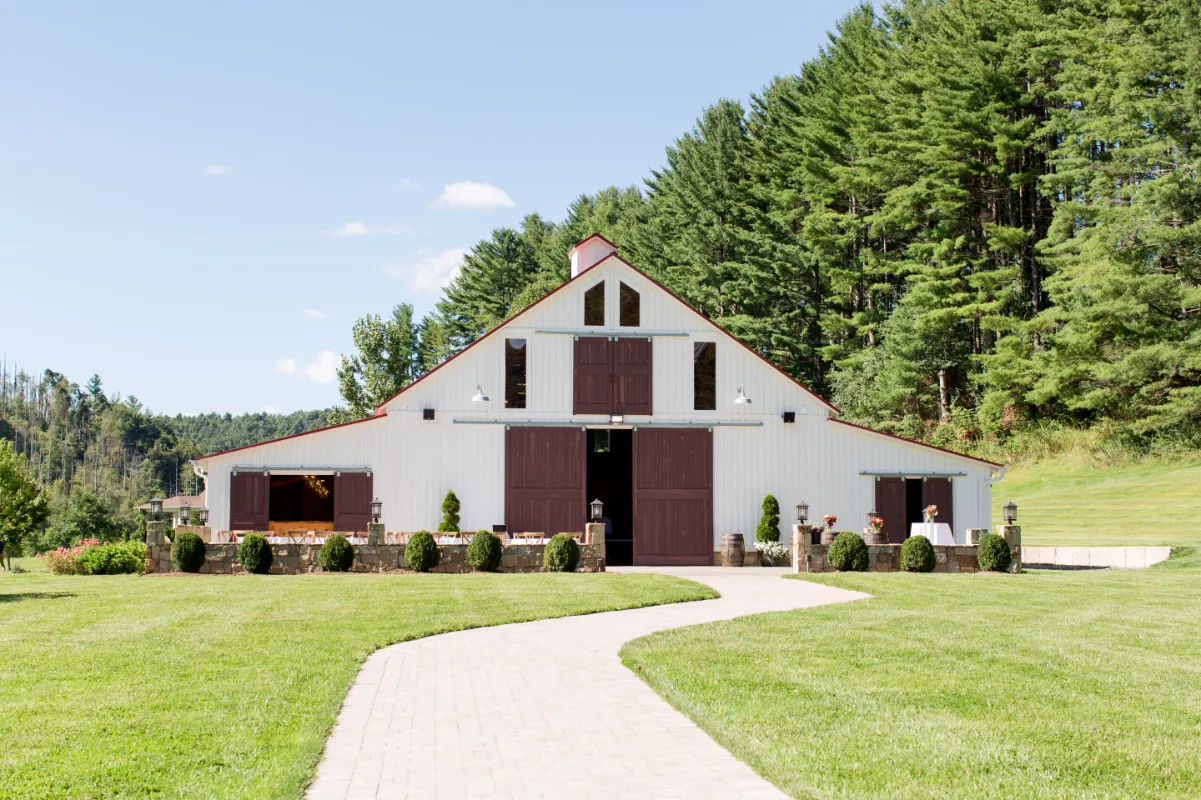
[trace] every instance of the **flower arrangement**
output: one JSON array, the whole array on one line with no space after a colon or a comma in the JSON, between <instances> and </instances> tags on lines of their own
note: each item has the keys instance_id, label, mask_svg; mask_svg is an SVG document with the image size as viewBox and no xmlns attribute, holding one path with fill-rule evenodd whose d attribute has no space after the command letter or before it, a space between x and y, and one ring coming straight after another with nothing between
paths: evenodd
<instances>
[{"instance_id":1,"label":"flower arrangement","mask_svg":"<svg viewBox=\"0 0 1201 800\"><path fill-rule=\"evenodd\" d=\"M760 555L761 563L765 562L772 565L777 565L788 561L789 556L787 546L778 541L769 541L755 544Z\"/></svg>"},{"instance_id":2,"label":"flower arrangement","mask_svg":"<svg viewBox=\"0 0 1201 800\"><path fill-rule=\"evenodd\" d=\"M829 529L832 530L838 519L836 515L828 514L822 517L823 524Z\"/></svg>"},{"instance_id":3,"label":"flower arrangement","mask_svg":"<svg viewBox=\"0 0 1201 800\"><path fill-rule=\"evenodd\" d=\"M936 505L932 504L924 508L923 511L926 523L934 523L936 517L938 513L938 509Z\"/></svg>"},{"instance_id":4,"label":"flower arrangement","mask_svg":"<svg viewBox=\"0 0 1201 800\"><path fill-rule=\"evenodd\" d=\"M870 524L873 530L878 532L882 529L884 522L882 518L878 516L875 516L870 519Z\"/></svg>"}]
</instances>

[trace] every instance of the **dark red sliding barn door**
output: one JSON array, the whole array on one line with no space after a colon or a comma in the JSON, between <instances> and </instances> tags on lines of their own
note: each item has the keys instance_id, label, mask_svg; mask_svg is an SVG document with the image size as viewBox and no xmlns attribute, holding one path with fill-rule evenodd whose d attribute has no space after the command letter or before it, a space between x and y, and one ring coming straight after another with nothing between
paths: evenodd
<instances>
[{"instance_id":1,"label":"dark red sliding barn door","mask_svg":"<svg viewBox=\"0 0 1201 800\"><path fill-rule=\"evenodd\" d=\"M613 406L613 342L604 337L578 337L574 343L573 414L611 414Z\"/></svg>"},{"instance_id":2,"label":"dark red sliding barn door","mask_svg":"<svg viewBox=\"0 0 1201 800\"><path fill-rule=\"evenodd\" d=\"M232 473L230 480L230 530L266 531L268 527L269 511L270 479L263 471Z\"/></svg>"},{"instance_id":3,"label":"dark red sliding barn door","mask_svg":"<svg viewBox=\"0 0 1201 800\"><path fill-rule=\"evenodd\" d=\"M614 343L614 406L612 414L652 415L652 341L648 338L617 338Z\"/></svg>"},{"instance_id":4,"label":"dark red sliding barn door","mask_svg":"<svg viewBox=\"0 0 1201 800\"><path fill-rule=\"evenodd\" d=\"M586 481L586 433L582 428L528 427L512 427L506 431L506 451L505 474L506 485L505 522L509 532L541 532L550 535L562 532L583 532L587 514Z\"/></svg>"},{"instance_id":5,"label":"dark red sliding barn door","mask_svg":"<svg viewBox=\"0 0 1201 800\"><path fill-rule=\"evenodd\" d=\"M923 508L932 504L937 506L938 512L934 522L948 524L954 532L953 509L953 499L952 482L950 478L927 478L923 480L922 497Z\"/></svg>"},{"instance_id":6,"label":"dark red sliding barn door","mask_svg":"<svg viewBox=\"0 0 1201 800\"><path fill-rule=\"evenodd\" d=\"M634 547L633 560L635 565L711 565L714 550L712 512L712 433L707 430L641 428L633 433L633 465Z\"/></svg>"},{"instance_id":7,"label":"dark red sliding barn door","mask_svg":"<svg viewBox=\"0 0 1201 800\"><path fill-rule=\"evenodd\" d=\"M345 532L366 532L370 517L370 507L373 497L373 476L368 473L355 473L345 472L336 475L334 483L334 530Z\"/></svg>"},{"instance_id":8,"label":"dark red sliding barn door","mask_svg":"<svg viewBox=\"0 0 1201 800\"><path fill-rule=\"evenodd\" d=\"M881 517L884 524L883 529L889 544L901 544L908 535L908 518L906 500L906 481L900 477L880 477L875 480L875 508L877 515Z\"/></svg>"}]
</instances>

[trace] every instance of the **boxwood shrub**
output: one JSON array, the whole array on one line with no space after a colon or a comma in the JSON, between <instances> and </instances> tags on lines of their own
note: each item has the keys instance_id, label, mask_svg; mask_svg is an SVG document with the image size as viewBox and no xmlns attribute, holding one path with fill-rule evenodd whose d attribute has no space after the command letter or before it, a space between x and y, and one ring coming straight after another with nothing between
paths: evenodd
<instances>
[{"instance_id":1,"label":"boxwood shrub","mask_svg":"<svg viewBox=\"0 0 1201 800\"><path fill-rule=\"evenodd\" d=\"M553 536L545 547L544 562L543 566L545 571L566 572L574 572L578 566L580 555L579 547L573 536L561 533Z\"/></svg>"},{"instance_id":2,"label":"boxwood shrub","mask_svg":"<svg viewBox=\"0 0 1201 800\"><path fill-rule=\"evenodd\" d=\"M935 553L932 544L925 536L911 536L902 543L900 558L900 565L903 570L911 572L930 572L934 570L936 563Z\"/></svg>"},{"instance_id":3,"label":"boxwood shrub","mask_svg":"<svg viewBox=\"0 0 1201 800\"><path fill-rule=\"evenodd\" d=\"M197 534L186 531L177 534L171 546L170 557L172 567L181 572L195 573L199 571L205 560L205 544Z\"/></svg>"},{"instance_id":4,"label":"boxwood shrub","mask_svg":"<svg viewBox=\"0 0 1201 800\"><path fill-rule=\"evenodd\" d=\"M433 536L427 531L419 531L411 537L404 550L404 562L409 569L420 572L427 572L435 567L440 563L441 555Z\"/></svg>"},{"instance_id":5,"label":"boxwood shrub","mask_svg":"<svg viewBox=\"0 0 1201 800\"><path fill-rule=\"evenodd\" d=\"M139 574L144 570L146 548L144 543L133 541L99 544L84 549L77 559L77 569L82 574L94 575Z\"/></svg>"},{"instance_id":6,"label":"boxwood shrub","mask_svg":"<svg viewBox=\"0 0 1201 800\"><path fill-rule=\"evenodd\" d=\"M273 560L273 554L266 537L260 534L253 533L245 536L239 546L238 551L238 558L243 568L248 572L256 574L267 574Z\"/></svg>"},{"instance_id":7,"label":"boxwood shrub","mask_svg":"<svg viewBox=\"0 0 1201 800\"><path fill-rule=\"evenodd\" d=\"M981 570L1000 572L1007 571L1011 563L1011 555L1009 546L1003 537L992 533L988 533L981 537L978 548L978 565Z\"/></svg>"},{"instance_id":8,"label":"boxwood shrub","mask_svg":"<svg viewBox=\"0 0 1201 800\"><path fill-rule=\"evenodd\" d=\"M474 570L487 572L496 571L500 564L502 553L502 545L500 539L490 531L480 530L472 538L468 546L468 560Z\"/></svg>"},{"instance_id":9,"label":"boxwood shrub","mask_svg":"<svg viewBox=\"0 0 1201 800\"><path fill-rule=\"evenodd\" d=\"M345 537L339 534L333 534L328 537L318 553L318 564L321 570L328 572L344 572L349 570L353 562L354 556L353 548Z\"/></svg>"},{"instance_id":10,"label":"boxwood shrub","mask_svg":"<svg viewBox=\"0 0 1201 800\"><path fill-rule=\"evenodd\" d=\"M852 531L839 532L830 546L827 556L830 564L840 571L864 571L868 570L869 560L867 547L860 535Z\"/></svg>"}]
</instances>

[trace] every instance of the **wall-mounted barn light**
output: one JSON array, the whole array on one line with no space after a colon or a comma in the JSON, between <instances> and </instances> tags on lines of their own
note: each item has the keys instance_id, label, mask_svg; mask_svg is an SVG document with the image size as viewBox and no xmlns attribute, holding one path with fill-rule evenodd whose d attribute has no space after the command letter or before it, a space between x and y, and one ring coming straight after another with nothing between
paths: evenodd
<instances>
[{"instance_id":1,"label":"wall-mounted barn light","mask_svg":"<svg viewBox=\"0 0 1201 800\"><path fill-rule=\"evenodd\" d=\"M477 390L476 394L472 398L472 402L486 402L490 399L482 392L482 387L477 384Z\"/></svg>"},{"instance_id":2,"label":"wall-mounted barn light","mask_svg":"<svg viewBox=\"0 0 1201 800\"><path fill-rule=\"evenodd\" d=\"M735 404L751 404L752 400L748 397L746 395L741 385L738 390L738 397L734 400Z\"/></svg>"}]
</instances>

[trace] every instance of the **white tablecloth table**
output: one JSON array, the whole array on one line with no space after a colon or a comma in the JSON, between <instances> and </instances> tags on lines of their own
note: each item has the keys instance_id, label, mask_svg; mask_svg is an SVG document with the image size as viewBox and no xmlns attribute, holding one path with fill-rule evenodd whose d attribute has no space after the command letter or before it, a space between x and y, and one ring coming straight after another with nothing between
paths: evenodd
<instances>
[{"instance_id":1,"label":"white tablecloth table","mask_svg":"<svg viewBox=\"0 0 1201 800\"><path fill-rule=\"evenodd\" d=\"M951 527L945 523L912 523L910 531L910 536L922 536L926 538L934 545L952 545L956 544Z\"/></svg>"}]
</instances>

